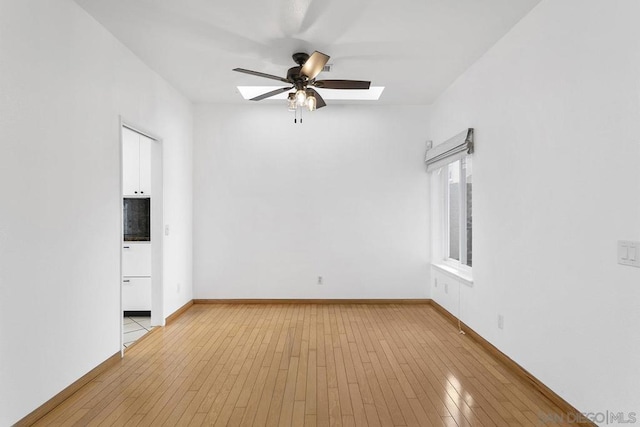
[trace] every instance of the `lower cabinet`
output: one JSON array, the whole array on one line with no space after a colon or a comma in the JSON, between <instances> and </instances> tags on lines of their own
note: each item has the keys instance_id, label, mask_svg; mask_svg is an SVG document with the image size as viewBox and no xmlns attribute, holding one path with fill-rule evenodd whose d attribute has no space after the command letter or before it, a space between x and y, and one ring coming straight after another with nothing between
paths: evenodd
<instances>
[{"instance_id":1,"label":"lower cabinet","mask_svg":"<svg viewBox=\"0 0 640 427\"><path fill-rule=\"evenodd\" d=\"M122 266L123 276L127 277L131 276L138 277L144 277L151 276L152 254L151 244L147 243L128 243L123 244L122 257Z\"/></svg>"},{"instance_id":2,"label":"lower cabinet","mask_svg":"<svg viewBox=\"0 0 640 427\"><path fill-rule=\"evenodd\" d=\"M123 311L151 311L151 277L124 277L123 280L122 293Z\"/></svg>"}]
</instances>

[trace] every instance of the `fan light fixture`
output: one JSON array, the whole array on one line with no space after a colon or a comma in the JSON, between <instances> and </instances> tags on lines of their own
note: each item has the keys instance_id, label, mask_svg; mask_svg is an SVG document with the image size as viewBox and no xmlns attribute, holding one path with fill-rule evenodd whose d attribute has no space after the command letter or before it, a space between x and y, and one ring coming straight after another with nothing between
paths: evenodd
<instances>
[{"instance_id":1,"label":"fan light fixture","mask_svg":"<svg viewBox=\"0 0 640 427\"><path fill-rule=\"evenodd\" d=\"M296 102L298 106L304 106L306 101L306 97L307 97L305 90L301 89L297 91L296 90L295 96Z\"/></svg>"},{"instance_id":2,"label":"fan light fixture","mask_svg":"<svg viewBox=\"0 0 640 427\"><path fill-rule=\"evenodd\" d=\"M295 92L294 94L293 92L288 94L288 99L287 97L288 105L288 110L292 112L296 110L297 106L296 103Z\"/></svg>"},{"instance_id":3,"label":"fan light fixture","mask_svg":"<svg viewBox=\"0 0 640 427\"><path fill-rule=\"evenodd\" d=\"M298 65L289 69L286 78L247 69L235 68L234 71L279 81L287 84L288 87L277 88L266 93L250 98L253 102L278 96L293 89L296 90L287 95L288 109L296 112L293 123L297 123L297 114L300 109L300 124L302 120L302 107L307 107L310 112L326 106L324 99L314 88L331 90L338 89L359 90L366 91L370 90L370 81L348 80L316 80L317 76L323 69L330 57L316 50L311 56L304 52L293 53L292 58Z\"/></svg>"},{"instance_id":4,"label":"fan light fixture","mask_svg":"<svg viewBox=\"0 0 640 427\"><path fill-rule=\"evenodd\" d=\"M316 109L317 101L315 97L311 91L308 95L307 93L306 103L307 107L309 110L309 111L313 111Z\"/></svg>"}]
</instances>

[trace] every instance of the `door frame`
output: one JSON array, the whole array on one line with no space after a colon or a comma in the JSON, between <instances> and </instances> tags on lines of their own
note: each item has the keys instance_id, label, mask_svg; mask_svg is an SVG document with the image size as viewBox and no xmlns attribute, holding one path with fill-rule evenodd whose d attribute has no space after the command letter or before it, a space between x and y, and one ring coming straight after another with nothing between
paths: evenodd
<instances>
[{"instance_id":1,"label":"door frame","mask_svg":"<svg viewBox=\"0 0 640 427\"><path fill-rule=\"evenodd\" d=\"M120 221L119 251L120 255L119 274L120 279L119 283L120 297L119 313L118 317L120 322L120 343L121 353L124 357L123 335L124 331L122 318L123 314L122 288L123 272L122 264L123 260L123 242L122 237L124 232L123 227L123 199L124 195L123 180L123 127L149 138L154 142L151 149L151 169L152 173L151 184L151 236L152 258L151 284L152 290L151 319L151 326L165 326L164 308L163 275L164 271L163 260L163 246L164 234L163 230L164 218L163 163L163 146L162 139L153 133L119 116L119 141L120 163L119 167L120 175L119 179L120 183L119 201L120 209L119 215Z\"/></svg>"}]
</instances>

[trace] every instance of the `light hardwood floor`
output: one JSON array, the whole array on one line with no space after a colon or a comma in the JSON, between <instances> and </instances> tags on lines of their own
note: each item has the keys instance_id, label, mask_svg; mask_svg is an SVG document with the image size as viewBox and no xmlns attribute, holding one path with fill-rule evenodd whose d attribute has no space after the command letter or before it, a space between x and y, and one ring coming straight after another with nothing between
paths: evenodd
<instances>
[{"instance_id":1,"label":"light hardwood floor","mask_svg":"<svg viewBox=\"0 0 640 427\"><path fill-rule=\"evenodd\" d=\"M404 425L429 426L494 426L540 425L540 415L547 421L552 414L560 414L559 409L501 365L474 341L463 335L430 305L373 304L196 304L169 326L155 329L147 337L127 351L122 361L93 380L39 421L36 425L138 425L142 426L207 425L379 426Z\"/></svg>"}]
</instances>

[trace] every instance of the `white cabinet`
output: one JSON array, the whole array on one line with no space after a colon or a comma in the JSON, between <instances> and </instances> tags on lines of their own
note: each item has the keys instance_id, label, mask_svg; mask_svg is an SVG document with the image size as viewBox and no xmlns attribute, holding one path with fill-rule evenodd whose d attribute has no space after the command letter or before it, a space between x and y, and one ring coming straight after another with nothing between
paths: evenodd
<instances>
[{"instance_id":1,"label":"white cabinet","mask_svg":"<svg viewBox=\"0 0 640 427\"><path fill-rule=\"evenodd\" d=\"M124 196L132 196L141 195L146 196L151 195L151 148L154 141L149 138L131 130L123 127L122 132L123 145L122 150L123 160L123 192Z\"/></svg>"},{"instance_id":2,"label":"white cabinet","mask_svg":"<svg viewBox=\"0 0 640 427\"><path fill-rule=\"evenodd\" d=\"M151 311L151 277L124 277L122 281L122 291L123 311Z\"/></svg>"},{"instance_id":3,"label":"white cabinet","mask_svg":"<svg viewBox=\"0 0 640 427\"><path fill-rule=\"evenodd\" d=\"M152 289L151 290L152 280L151 276L152 256L152 245L149 243L138 243L124 242L122 248L122 272L123 276L122 285L122 293L123 311L151 311Z\"/></svg>"},{"instance_id":4,"label":"white cabinet","mask_svg":"<svg viewBox=\"0 0 640 427\"><path fill-rule=\"evenodd\" d=\"M122 260L122 274L126 277L140 277L151 276L151 259L152 255L151 248L151 244L147 243L123 243Z\"/></svg>"},{"instance_id":5,"label":"white cabinet","mask_svg":"<svg viewBox=\"0 0 640 427\"><path fill-rule=\"evenodd\" d=\"M140 135L139 140L140 159L139 164L139 182L140 194L151 195L151 150L153 142L152 140L144 136Z\"/></svg>"},{"instance_id":6,"label":"white cabinet","mask_svg":"<svg viewBox=\"0 0 640 427\"><path fill-rule=\"evenodd\" d=\"M152 246L150 242L131 242L125 241L122 247L122 291L123 311L151 311L152 291L152 279L151 275L152 259ZM123 194L125 198L140 196L144 198L151 196L151 182L152 178L151 163L153 140L127 128L122 127L122 146ZM135 223L143 228L144 220L141 224ZM146 227L149 226L147 217ZM123 228L127 231L127 227Z\"/></svg>"},{"instance_id":7,"label":"white cabinet","mask_svg":"<svg viewBox=\"0 0 640 427\"><path fill-rule=\"evenodd\" d=\"M122 136L123 140L122 147L123 182L123 195L131 195L138 194L139 188L139 165L140 161L139 138L138 134L124 127L122 130Z\"/></svg>"}]
</instances>

